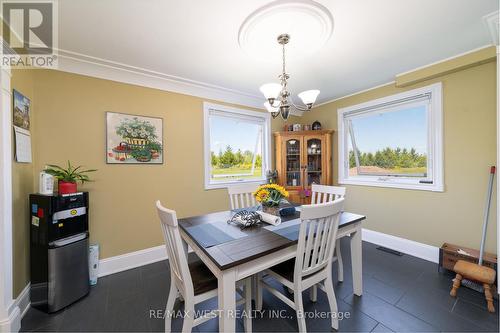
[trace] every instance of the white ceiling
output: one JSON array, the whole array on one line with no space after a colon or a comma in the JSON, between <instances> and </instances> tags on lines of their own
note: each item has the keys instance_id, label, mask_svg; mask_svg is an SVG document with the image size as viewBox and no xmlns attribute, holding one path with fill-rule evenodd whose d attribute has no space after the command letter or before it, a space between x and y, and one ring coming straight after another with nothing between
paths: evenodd
<instances>
[{"instance_id":1,"label":"white ceiling","mask_svg":"<svg viewBox=\"0 0 500 333\"><path fill-rule=\"evenodd\" d=\"M187 79L198 81L260 96L259 85L275 80L281 69L280 58L264 61L250 56L238 46L238 31L241 24L251 12L272 1L266 0L105 0L59 0L59 48L65 50ZM397 74L492 43L481 17L498 9L498 0L316 0L331 11L334 18L334 29L331 38L321 50L305 58L290 57L287 68L291 76L289 87L295 94L303 90L316 88L321 90L319 103L391 81Z\"/></svg>"}]
</instances>

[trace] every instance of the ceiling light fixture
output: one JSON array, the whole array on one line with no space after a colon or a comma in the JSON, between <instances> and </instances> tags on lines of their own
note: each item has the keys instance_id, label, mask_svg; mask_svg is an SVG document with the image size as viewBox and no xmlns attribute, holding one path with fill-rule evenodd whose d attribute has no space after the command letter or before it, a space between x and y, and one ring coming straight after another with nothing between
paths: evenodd
<instances>
[{"instance_id":1,"label":"ceiling light fixture","mask_svg":"<svg viewBox=\"0 0 500 333\"><path fill-rule=\"evenodd\" d=\"M304 91L298 94L299 97L302 101L305 107L294 104L290 94L287 89L288 81L290 77L288 73L286 73L285 50L285 46L290 40L290 35L286 34L280 34L277 39L278 43L282 46L282 72L278 77L280 80L280 84L276 83L267 83L261 86L260 90L268 101L264 103L264 105L273 118L279 117L280 113L283 119L287 120L292 107L300 111L309 111L313 106L320 91L318 90L310 90Z\"/></svg>"}]
</instances>

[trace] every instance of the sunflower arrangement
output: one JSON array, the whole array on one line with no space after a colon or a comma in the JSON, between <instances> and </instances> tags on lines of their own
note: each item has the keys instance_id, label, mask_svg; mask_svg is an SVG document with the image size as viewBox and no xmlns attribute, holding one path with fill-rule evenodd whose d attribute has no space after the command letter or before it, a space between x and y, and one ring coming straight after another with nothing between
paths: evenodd
<instances>
[{"instance_id":1,"label":"sunflower arrangement","mask_svg":"<svg viewBox=\"0 0 500 333\"><path fill-rule=\"evenodd\" d=\"M273 207L277 207L282 199L289 196L288 190L287 192L284 187L276 184L265 184L260 186L253 194L257 201L264 206Z\"/></svg>"}]
</instances>

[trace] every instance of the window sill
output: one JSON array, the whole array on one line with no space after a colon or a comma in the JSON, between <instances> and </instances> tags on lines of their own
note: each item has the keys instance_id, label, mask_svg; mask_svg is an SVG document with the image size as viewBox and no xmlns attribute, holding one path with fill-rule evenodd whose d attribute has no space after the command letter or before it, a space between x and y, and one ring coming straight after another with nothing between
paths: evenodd
<instances>
[{"instance_id":1,"label":"window sill","mask_svg":"<svg viewBox=\"0 0 500 333\"><path fill-rule=\"evenodd\" d=\"M374 187L391 188L413 190L418 190L436 192L444 192L444 188L443 184L428 184L408 183L389 181L364 180L362 179L339 179L339 184L344 185L350 185L367 186Z\"/></svg>"},{"instance_id":2,"label":"window sill","mask_svg":"<svg viewBox=\"0 0 500 333\"><path fill-rule=\"evenodd\" d=\"M256 179L258 180L253 180L237 181L229 182L213 183L205 184L205 190L220 189L227 189L228 187L241 185L246 184L258 184L256 185L264 184L266 180L264 179Z\"/></svg>"}]
</instances>

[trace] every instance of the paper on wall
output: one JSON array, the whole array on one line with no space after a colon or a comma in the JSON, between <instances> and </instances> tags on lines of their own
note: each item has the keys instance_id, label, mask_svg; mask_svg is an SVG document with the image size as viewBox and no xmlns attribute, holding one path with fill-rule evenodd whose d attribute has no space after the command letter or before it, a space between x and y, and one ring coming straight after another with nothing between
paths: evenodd
<instances>
[{"instance_id":1,"label":"paper on wall","mask_svg":"<svg viewBox=\"0 0 500 333\"><path fill-rule=\"evenodd\" d=\"M31 143L31 137L29 131L19 127L14 126L15 138L15 154L17 162L30 163L32 162Z\"/></svg>"}]
</instances>

